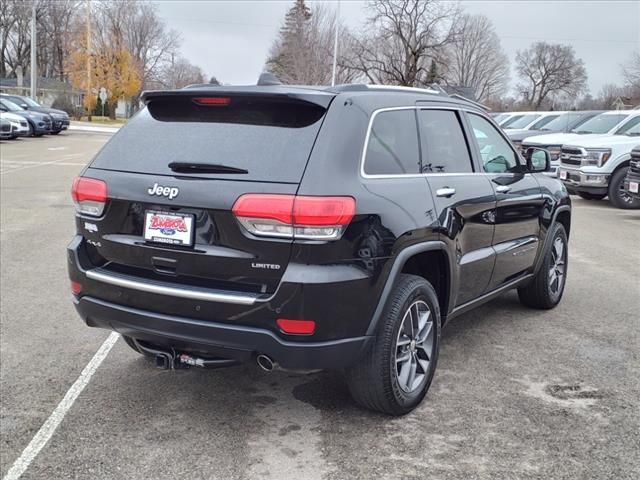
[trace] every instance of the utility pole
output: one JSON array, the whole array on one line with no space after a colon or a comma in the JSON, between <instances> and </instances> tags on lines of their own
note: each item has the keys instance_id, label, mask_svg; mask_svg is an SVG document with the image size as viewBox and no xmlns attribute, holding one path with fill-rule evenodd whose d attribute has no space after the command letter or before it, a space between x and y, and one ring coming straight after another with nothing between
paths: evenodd
<instances>
[{"instance_id":1,"label":"utility pole","mask_svg":"<svg viewBox=\"0 0 640 480\"><path fill-rule=\"evenodd\" d=\"M333 55L332 78L331 82L331 86L335 86L336 74L337 59L338 45L338 33L340 22L339 23L340 7L340 0L338 0L337 7L337 11L335 19L334 42Z\"/></svg>"},{"instance_id":2,"label":"utility pole","mask_svg":"<svg viewBox=\"0 0 640 480\"><path fill-rule=\"evenodd\" d=\"M86 25L87 31L87 86L86 92L87 98L87 105L90 105L89 99L92 94L91 87L91 0L87 0L87 21ZM91 112L88 107L88 120L91 121Z\"/></svg>"},{"instance_id":3,"label":"utility pole","mask_svg":"<svg viewBox=\"0 0 640 480\"><path fill-rule=\"evenodd\" d=\"M30 94L31 98L36 99L37 83L37 45L36 22L36 4L35 0L34 0L32 7L31 37L31 75Z\"/></svg>"}]
</instances>

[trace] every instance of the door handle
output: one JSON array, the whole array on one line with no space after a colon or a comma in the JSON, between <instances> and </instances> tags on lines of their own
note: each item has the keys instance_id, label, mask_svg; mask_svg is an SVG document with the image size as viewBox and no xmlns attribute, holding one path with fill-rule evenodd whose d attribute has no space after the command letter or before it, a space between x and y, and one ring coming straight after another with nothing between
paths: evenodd
<instances>
[{"instance_id":1,"label":"door handle","mask_svg":"<svg viewBox=\"0 0 640 480\"><path fill-rule=\"evenodd\" d=\"M439 197L444 197L448 198L456 194L456 190L453 188L448 187L444 187L437 190L436 191L436 196Z\"/></svg>"},{"instance_id":2,"label":"door handle","mask_svg":"<svg viewBox=\"0 0 640 480\"><path fill-rule=\"evenodd\" d=\"M499 193L507 193L511 191L511 187L510 187L506 185L500 185L496 187L496 192Z\"/></svg>"}]
</instances>

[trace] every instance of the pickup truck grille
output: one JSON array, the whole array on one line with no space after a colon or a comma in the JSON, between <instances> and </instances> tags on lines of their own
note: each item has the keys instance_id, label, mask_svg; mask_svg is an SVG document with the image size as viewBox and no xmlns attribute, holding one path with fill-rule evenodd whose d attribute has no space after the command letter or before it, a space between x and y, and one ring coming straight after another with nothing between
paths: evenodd
<instances>
[{"instance_id":1,"label":"pickup truck grille","mask_svg":"<svg viewBox=\"0 0 640 480\"><path fill-rule=\"evenodd\" d=\"M563 147L561 151L560 159L562 164L578 166L580 165L583 157L582 150L578 148L568 147Z\"/></svg>"}]
</instances>

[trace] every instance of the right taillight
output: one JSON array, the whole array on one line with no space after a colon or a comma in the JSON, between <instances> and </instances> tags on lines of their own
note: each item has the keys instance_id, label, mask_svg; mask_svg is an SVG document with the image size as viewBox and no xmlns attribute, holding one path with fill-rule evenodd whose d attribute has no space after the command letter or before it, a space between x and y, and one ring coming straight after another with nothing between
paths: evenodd
<instances>
[{"instance_id":1,"label":"right taillight","mask_svg":"<svg viewBox=\"0 0 640 480\"><path fill-rule=\"evenodd\" d=\"M73 183L71 194L72 198L75 203L77 212L85 215L98 216L102 215L106 204L107 196L107 185L104 181L85 177L76 177Z\"/></svg>"},{"instance_id":2,"label":"right taillight","mask_svg":"<svg viewBox=\"0 0 640 480\"><path fill-rule=\"evenodd\" d=\"M352 197L342 196L324 197L287 195L273 194L245 194L237 199L232 209L234 215L246 230L257 236L314 240L335 240L340 238L355 214L355 201Z\"/></svg>"}]
</instances>

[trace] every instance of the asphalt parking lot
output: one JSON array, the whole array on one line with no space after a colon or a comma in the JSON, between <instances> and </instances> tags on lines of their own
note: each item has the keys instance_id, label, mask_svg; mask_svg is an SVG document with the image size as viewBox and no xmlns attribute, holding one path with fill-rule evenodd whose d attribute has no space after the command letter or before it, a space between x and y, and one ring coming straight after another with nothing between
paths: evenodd
<instances>
[{"instance_id":1,"label":"asphalt parking lot","mask_svg":"<svg viewBox=\"0 0 640 480\"><path fill-rule=\"evenodd\" d=\"M512 292L452 322L444 331L441 355L433 384L425 402L409 416L393 419L361 410L353 404L338 373L328 372L304 376L281 372L265 373L252 364L223 370L159 371L118 340L74 403L68 408L50 440L26 467L23 479L334 479L357 478L511 479L516 478L565 479L638 479L640 469L640 211L615 210L606 201L590 202L575 197L567 289L561 305L552 311L532 311L521 306ZM1 286L0 361L0 466L3 479L109 335L108 331L87 328L75 314L69 295L64 248L73 235L73 208L69 193L73 177L110 136L75 132L47 137L0 143Z\"/></svg>"}]
</instances>

